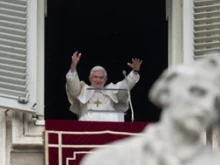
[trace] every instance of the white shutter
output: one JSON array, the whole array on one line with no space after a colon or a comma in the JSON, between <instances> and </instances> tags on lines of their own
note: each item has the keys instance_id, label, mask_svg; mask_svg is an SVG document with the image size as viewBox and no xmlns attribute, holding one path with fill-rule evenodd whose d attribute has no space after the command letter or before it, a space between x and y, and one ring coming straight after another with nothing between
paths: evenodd
<instances>
[{"instance_id":1,"label":"white shutter","mask_svg":"<svg viewBox=\"0 0 220 165\"><path fill-rule=\"evenodd\" d=\"M210 50L210 51L215 50L220 50L220 0L194 0L194 28L194 54L195 58L199 57L203 57L202 55L206 52Z\"/></svg>"},{"instance_id":2,"label":"white shutter","mask_svg":"<svg viewBox=\"0 0 220 165\"><path fill-rule=\"evenodd\" d=\"M36 7L33 11L33 5L37 6L36 5L36 1L28 0L0 0L0 108L5 108L13 110L18 110L30 113L35 113L34 109L36 104L36 73L32 71L36 70L36 43L35 41L36 37L32 37L37 34L35 30L37 25L35 23L37 19L33 14L37 12ZM26 48L31 47L31 50ZM30 10L30 6L32 7Z\"/></svg>"},{"instance_id":3,"label":"white shutter","mask_svg":"<svg viewBox=\"0 0 220 165\"><path fill-rule=\"evenodd\" d=\"M25 99L28 95L27 86L27 78L26 74L27 68L27 0L0 0L0 96L17 100L19 96Z\"/></svg>"}]
</instances>

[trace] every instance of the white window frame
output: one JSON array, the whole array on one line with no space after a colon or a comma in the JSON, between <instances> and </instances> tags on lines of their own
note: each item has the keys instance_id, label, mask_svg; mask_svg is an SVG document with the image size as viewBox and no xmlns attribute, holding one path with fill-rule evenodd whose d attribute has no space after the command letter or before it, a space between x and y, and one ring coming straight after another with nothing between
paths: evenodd
<instances>
[{"instance_id":1,"label":"white window frame","mask_svg":"<svg viewBox=\"0 0 220 165\"><path fill-rule=\"evenodd\" d=\"M35 102L31 102L32 105L28 105L32 107L37 101L37 66L37 52L38 54L37 45L37 37L38 33L37 26L37 1L32 1L28 0L27 3L28 3L27 16L28 14L27 25L27 59L28 63L27 64L28 82L28 90L30 94L30 101L35 100ZM32 110L36 110L34 106L32 109Z\"/></svg>"},{"instance_id":2,"label":"white window frame","mask_svg":"<svg viewBox=\"0 0 220 165\"><path fill-rule=\"evenodd\" d=\"M182 5L182 0L166 0L166 17L168 21L168 66L169 68L182 63L183 60L182 55L182 14L182 8L181 3Z\"/></svg>"},{"instance_id":3,"label":"white window frame","mask_svg":"<svg viewBox=\"0 0 220 165\"><path fill-rule=\"evenodd\" d=\"M43 1L39 1L37 5L38 5L37 16L38 16L37 23L37 30L38 34L37 39L37 53L38 51L37 58L38 56L37 62L37 66L38 70L37 75L37 89L40 89L38 90L37 91L37 114L43 116L44 116L44 107L45 109L44 102L45 92L44 83L45 79L44 78L45 66L44 68L45 60L45 18L46 10L45 10L47 6L46 5L47 0L41 0Z\"/></svg>"},{"instance_id":4,"label":"white window frame","mask_svg":"<svg viewBox=\"0 0 220 165\"><path fill-rule=\"evenodd\" d=\"M166 0L167 5L166 6L166 16L168 20L168 39L168 66L170 67L175 66L180 64L184 64L191 63L193 60L193 0Z\"/></svg>"},{"instance_id":5,"label":"white window frame","mask_svg":"<svg viewBox=\"0 0 220 165\"><path fill-rule=\"evenodd\" d=\"M28 44L27 48L28 58L28 71L29 75L28 84L28 88L31 94L30 96L30 100L35 100L36 102L32 102L31 108L32 107L32 111L33 109L36 113L38 115L44 116L44 1L38 1L28 0L28 32ZM36 106L33 107L33 106L36 103Z\"/></svg>"},{"instance_id":6,"label":"white window frame","mask_svg":"<svg viewBox=\"0 0 220 165\"><path fill-rule=\"evenodd\" d=\"M183 14L182 18L183 22L183 27L182 25L183 31L182 29L183 33L183 62L184 64L188 64L194 61L194 40L193 42L194 37L193 33L194 29L193 30L194 25L193 20L193 0L182 0L182 5L183 11L182 9Z\"/></svg>"}]
</instances>

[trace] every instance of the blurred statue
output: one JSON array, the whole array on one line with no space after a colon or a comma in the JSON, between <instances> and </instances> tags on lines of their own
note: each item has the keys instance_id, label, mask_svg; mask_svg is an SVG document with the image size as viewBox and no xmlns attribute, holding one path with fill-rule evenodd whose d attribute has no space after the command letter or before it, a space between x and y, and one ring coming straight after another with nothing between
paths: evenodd
<instances>
[{"instance_id":1,"label":"blurred statue","mask_svg":"<svg viewBox=\"0 0 220 165\"><path fill-rule=\"evenodd\" d=\"M180 66L166 70L156 82L153 86L149 93L149 97L151 101L163 109L159 123L148 125L140 135L127 138L113 143L110 147L106 147L94 150L93 153L89 154L82 160L81 165L209 165L220 165L220 153L205 145L201 135L207 129L214 125L219 123L220 119L220 52L210 52L208 57L199 60L189 65Z\"/></svg>"}]
</instances>

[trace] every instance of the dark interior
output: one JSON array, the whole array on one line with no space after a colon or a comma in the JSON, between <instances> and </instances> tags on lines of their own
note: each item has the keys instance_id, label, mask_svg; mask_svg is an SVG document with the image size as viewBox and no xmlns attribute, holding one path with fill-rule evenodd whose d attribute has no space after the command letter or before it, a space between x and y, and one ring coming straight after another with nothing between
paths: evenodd
<instances>
[{"instance_id":1,"label":"dark interior","mask_svg":"<svg viewBox=\"0 0 220 165\"><path fill-rule=\"evenodd\" d=\"M122 70L126 70L127 74L131 69L127 66L127 62L130 62L132 57L142 59L143 63L140 71L141 79L131 92L132 100L135 113L135 121L154 122L159 119L160 109L156 108L153 104L148 101L148 92L154 82L160 74L168 65L168 25L165 16L165 0L157 1L135 0L137 1L127 0L113 0L109 1L97 0L52 0L48 2L47 16L45 22L46 26L45 33L46 37L45 62L45 119L75 120L76 116L69 111L69 103L65 91L65 76L70 66L72 53L77 50L82 52L82 57L77 69L81 79L88 83L88 78L90 70L93 66L98 65L105 67L108 73L108 82L116 82L123 79ZM131 111L129 109L125 117L126 121L130 121Z\"/></svg>"}]
</instances>

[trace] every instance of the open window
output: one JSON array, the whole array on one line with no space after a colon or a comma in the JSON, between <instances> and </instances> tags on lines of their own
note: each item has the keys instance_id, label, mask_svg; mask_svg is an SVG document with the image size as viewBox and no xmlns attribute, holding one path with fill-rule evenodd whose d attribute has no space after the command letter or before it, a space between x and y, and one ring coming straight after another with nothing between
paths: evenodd
<instances>
[{"instance_id":1,"label":"open window","mask_svg":"<svg viewBox=\"0 0 220 165\"><path fill-rule=\"evenodd\" d=\"M132 101L135 114L135 121L156 121L161 111L153 106L148 99L148 91L151 87L152 83L157 79L160 74L168 65L168 32L167 23L165 15L165 0L159 2L155 1L148 1L140 0L134 1L130 0L126 1L120 1L114 0L106 2L102 0L94 1L89 0L83 1L69 1L64 3L62 0L48 1L48 16L46 19L45 33L46 38L45 81L45 119L73 120L77 120L76 115L69 111L70 102L69 104L65 90L65 75L69 69L73 52L77 50L82 53L82 57L77 68L80 78L88 84L90 84L88 78L90 69L96 65L101 65L108 71L108 83L112 82L116 83L124 78L122 71L126 70L128 74L131 70L126 64L131 61L132 57L141 59L144 61L140 71L141 79L131 92ZM128 110L125 117L126 121L131 121L131 111Z\"/></svg>"}]
</instances>

